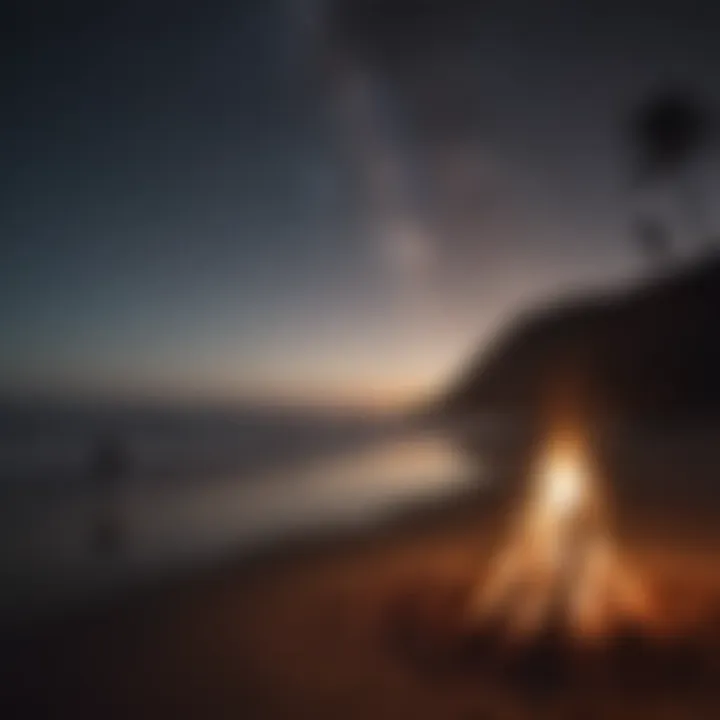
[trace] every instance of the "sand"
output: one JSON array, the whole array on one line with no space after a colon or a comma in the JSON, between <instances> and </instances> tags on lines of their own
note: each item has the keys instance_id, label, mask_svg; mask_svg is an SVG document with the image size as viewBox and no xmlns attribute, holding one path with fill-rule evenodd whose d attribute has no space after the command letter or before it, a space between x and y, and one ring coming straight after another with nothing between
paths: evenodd
<instances>
[{"instance_id":1,"label":"sand","mask_svg":"<svg viewBox=\"0 0 720 720\"><path fill-rule=\"evenodd\" d=\"M448 718L717 718L720 711L720 673L715 659L684 681L680 670L630 688L623 683L576 686L575 678L529 686L487 671L485 664L457 659L453 645L458 598L481 576L503 520L501 514L470 497L420 516L349 535L289 540L251 560L238 561L60 617L6 634L2 651L2 717L103 718ZM663 577L679 608L690 615L701 605L704 613L720 595L720 570L715 566L716 546L704 535L668 531L667 524L646 522L646 530L624 538L629 550L651 572ZM716 659L720 654L719 628L711 612L704 617L703 641Z\"/></svg>"}]
</instances>

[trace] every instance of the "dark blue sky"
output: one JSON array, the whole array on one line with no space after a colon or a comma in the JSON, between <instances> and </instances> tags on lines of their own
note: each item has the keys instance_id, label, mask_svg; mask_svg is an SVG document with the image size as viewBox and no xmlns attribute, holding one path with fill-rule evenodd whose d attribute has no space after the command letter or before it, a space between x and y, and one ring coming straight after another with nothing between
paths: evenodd
<instances>
[{"instance_id":1,"label":"dark blue sky","mask_svg":"<svg viewBox=\"0 0 720 720\"><path fill-rule=\"evenodd\" d=\"M670 83L697 88L713 103L720 88L719 12L709 3L579 3L335 0L267 0L250 3L59 3L7 11L9 61L2 70L2 261L0 265L0 383L3 391L290 399L384 403L411 397L437 386L516 309L547 294L621 280L642 271L628 241L629 173L621 142L622 118L646 93ZM702 172L715 173L710 154Z\"/></svg>"}]
</instances>

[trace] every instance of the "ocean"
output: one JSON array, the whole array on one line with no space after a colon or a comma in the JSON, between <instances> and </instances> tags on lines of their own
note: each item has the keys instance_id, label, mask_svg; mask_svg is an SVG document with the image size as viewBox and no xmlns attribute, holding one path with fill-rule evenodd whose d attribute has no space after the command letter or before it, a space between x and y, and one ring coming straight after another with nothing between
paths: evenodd
<instances>
[{"instance_id":1,"label":"ocean","mask_svg":"<svg viewBox=\"0 0 720 720\"><path fill-rule=\"evenodd\" d=\"M457 492L478 481L478 467L457 449L449 437L440 432L412 427L399 420L271 409L211 410L14 407L0 410L0 612L8 614L64 605L96 593L113 592L182 568L214 563L227 554L250 553L280 537L346 528L374 522L406 506Z\"/></svg>"}]
</instances>

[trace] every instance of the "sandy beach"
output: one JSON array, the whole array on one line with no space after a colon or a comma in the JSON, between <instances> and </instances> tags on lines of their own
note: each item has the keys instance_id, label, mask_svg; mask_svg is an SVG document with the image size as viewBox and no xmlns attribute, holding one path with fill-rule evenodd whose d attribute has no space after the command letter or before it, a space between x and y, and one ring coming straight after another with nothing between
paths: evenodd
<instances>
[{"instance_id":1,"label":"sandy beach","mask_svg":"<svg viewBox=\"0 0 720 720\"><path fill-rule=\"evenodd\" d=\"M252 718L581 718L713 718L720 699L720 668L715 650L720 649L720 572L714 561L717 549L699 529L671 531L661 522L625 538L626 547L674 598L676 612L701 617L705 664L688 682L679 669L645 686L574 685L574 680L562 681L555 692L539 692L513 681L500 681L472 662L457 661L450 651L459 600L483 573L503 520L500 512L471 496L419 514L352 534L282 542L255 558L179 578L130 596L7 633L3 646L3 717ZM662 540L652 528L665 527Z\"/></svg>"}]
</instances>

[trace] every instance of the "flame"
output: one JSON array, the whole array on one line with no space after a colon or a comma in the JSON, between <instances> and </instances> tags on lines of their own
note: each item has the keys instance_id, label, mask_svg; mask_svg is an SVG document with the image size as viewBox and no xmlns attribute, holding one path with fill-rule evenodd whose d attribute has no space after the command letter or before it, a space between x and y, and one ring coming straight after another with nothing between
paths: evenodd
<instances>
[{"instance_id":1,"label":"flame","mask_svg":"<svg viewBox=\"0 0 720 720\"><path fill-rule=\"evenodd\" d=\"M597 476L592 467L588 445L577 431L555 431L545 446L531 475L528 491L507 541L491 563L488 576L473 600L471 611L473 617L489 618L504 625L512 637L528 637L550 626L561 626L574 637L601 637L611 631L613 624L630 620L645 622L651 614L649 598L643 583L621 554L611 531L606 501L601 492Z\"/></svg>"}]
</instances>

